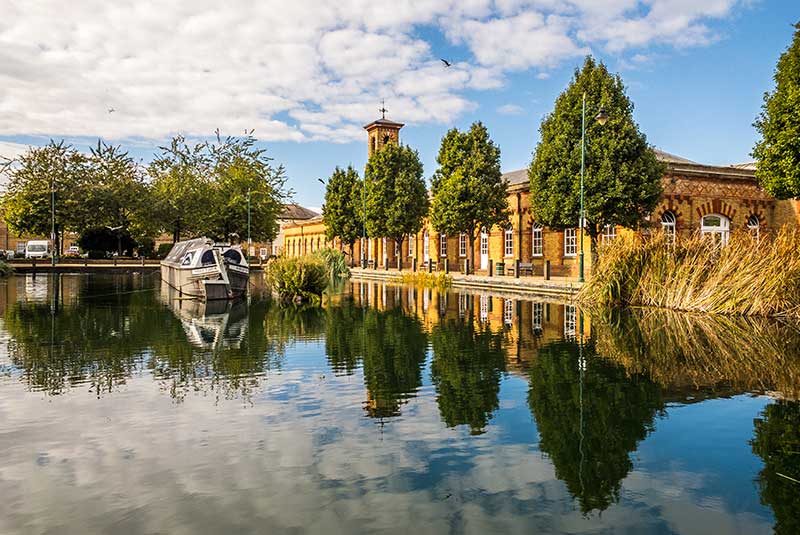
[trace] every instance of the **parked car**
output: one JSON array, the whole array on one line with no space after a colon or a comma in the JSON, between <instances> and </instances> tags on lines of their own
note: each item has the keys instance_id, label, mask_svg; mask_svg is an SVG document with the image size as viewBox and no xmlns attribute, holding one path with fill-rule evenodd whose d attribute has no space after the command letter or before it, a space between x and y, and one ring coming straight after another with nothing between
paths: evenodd
<instances>
[{"instance_id":1,"label":"parked car","mask_svg":"<svg viewBox=\"0 0 800 535\"><path fill-rule=\"evenodd\" d=\"M25 252L25 259L42 258L48 258L50 255L50 242L47 240L32 240L27 242Z\"/></svg>"},{"instance_id":2,"label":"parked car","mask_svg":"<svg viewBox=\"0 0 800 535\"><path fill-rule=\"evenodd\" d=\"M76 258L80 257L80 250L78 246L74 245L68 248L64 254L65 257L71 257Z\"/></svg>"}]
</instances>

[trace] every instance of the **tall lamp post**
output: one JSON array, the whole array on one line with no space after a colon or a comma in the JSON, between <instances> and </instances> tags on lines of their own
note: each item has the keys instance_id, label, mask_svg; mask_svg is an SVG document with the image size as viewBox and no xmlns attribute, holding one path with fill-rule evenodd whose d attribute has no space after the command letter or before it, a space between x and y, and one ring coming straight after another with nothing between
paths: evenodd
<instances>
[{"instance_id":1,"label":"tall lamp post","mask_svg":"<svg viewBox=\"0 0 800 535\"><path fill-rule=\"evenodd\" d=\"M363 203L362 220L362 233L361 256L361 268L364 269L366 268L367 262L365 254L366 242L366 175L362 186L362 199Z\"/></svg>"},{"instance_id":2,"label":"tall lamp post","mask_svg":"<svg viewBox=\"0 0 800 535\"><path fill-rule=\"evenodd\" d=\"M56 241L55 216L55 179L51 179L51 235L53 250L51 257L51 265L55 266L57 258Z\"/></svg>"},{"instance_id":3,"label":"tall lamp post","mask_svg":"<svg viewBox=\"0 0 800 535\"><path fill-rule=\"evenodd\" d=\"M584 282L585 278L584 263L584 233L585 223L584 200L585 155L586 117L586 92L584 92L582 99L582 119L581 142L581 164L580 187L580 202L579 223L580 235L579 272L578 282ZM602 127L608 121L609 117L604 109L601 107L595 119Z\"/></svg>"}]
</instances>

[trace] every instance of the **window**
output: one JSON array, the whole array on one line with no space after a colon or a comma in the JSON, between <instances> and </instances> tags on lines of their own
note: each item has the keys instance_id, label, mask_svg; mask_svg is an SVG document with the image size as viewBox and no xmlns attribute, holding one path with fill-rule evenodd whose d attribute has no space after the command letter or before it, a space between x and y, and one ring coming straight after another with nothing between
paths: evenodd
<instances>
[{"instance_id":1,"label":"window","mask_svg":"<svg viewBox=\"0 0 800 535\"><path fill-rule=\"evenodd\" d=\"M429 235L427 231L425 231L423 235L423 258L425 262L427 262L429 258Z\"/></svg>"},{"instance_id":2,"label":"window","mask_svg":"<svg viewBox=\"0 0 800 535\"><path fill-rule=\"evenodd\" d=\"M191 264L194 257L194 252L188 252L184 257L181 263L182 266L187 266ZM33 247L40 247L35 245L33 246L29 246L29 250L35 252L40 252L38 251L33 249ZM45 246L40 246L43 247Z\"/></svg>"},{"instance_id":3,"label":"window","mask_svg":"<svg viewBox=\"0 0 800 535\"><path fill-rule=\"evenodd\" d=\"M459 233L459 257L467 257L467 237L465 233Z\"/></svg>"},{"instance_id":4,"label":"window","mask_svg":"<svg viewBox=\"0 0 800 535\"><path fill-rule=\"evenodd\" d=\"M752 237L756 239L757 242L760 238L760 222L758 216L754 215L751 215L748 220L747 225L749 231Z\"/></svg>"},{"instance_id":5,"label":"window","mask_svg":"<svg viewBox=\"0 0 800 535\"><path fill-rule=\"evenodd\" d=\"M577 229L573 228L569 229L565 229L564 236L564 252L565 256L577 256Z\"/></svg>"},{"instance_id":6,"label":"window","mask_svg":"<svg viewBox=\"0 0 800 535\"><path fill-rule=\"evenodd\" d=\"M212 265L216 263L213 251L211 250L207 250L202 253L201 259L201 265L203 266Z\"/></svg>"},{"instance_id":7,"label":"window","mask_svg":"<svg viewBox=\"0 0 800 535\"><path fill-rule=\"evenodd\" d=\"M513 240L513 229L510 224L504 231L504 256L509 257L513 257L514 253Z\"/></svg>"},{"instance_id":8,"label":"window","mask_svg":"<svg viewBox=\"0 0 800 535\"><path fill-rule=\"evenodd\" d=\"M535 335L539 335L542 333L543 317L543 303L539 302L533 302L532 305L532 330Z\"/></svg>"},{"instance_id":9,"label":"window","mask_svg":"<svg viewBox=\"0 0 800 535\"><path fill-rule=\"evenodd\" d=\"M222 256L229 262L235 264L240 264L243 258L241 254L237 250L233 249L228 249L230 250L225 251Z\"/></svg>"},{"instance_id":10,"label":"window","mask_svg":"<svg viewBox=\"0 0 800 535\"><path fill-rule=\"evenodd\" d=\"M505 299L503 304L504 306L503 312L504 324L509 327L513 325L514 300L510 299Z\"/></svg>"},{"instance_id":11,"label":"window","mask_svg":"<svg viewBox=\"0 0 800 535\"><path fill-rule=\"evenodd\" d=\"M484 323L488 321L489 305L489 296L485 295L481 295L479 298L480 314L479 319L480 317L480 322Z\"/></svg>"},{"instance_id":12,"label":"window","mask_svg":"<svg viewBox=\"0 0 800 535\"><path fill-rule=\"evenodd\" d=\"M609 243L616 238L616 226L608 224L603 227L603 230L601 236L601 243Z\"/></svg>"},{"instance_id":13,"label":"window","mask_svg":"<svg viewBox=\"0 0 800 535\"><path fill-rule=\"evenodd\" d=\"M719 214L710 214L703 217L701 221L701 236L709 238L721 245L726 245L728 241L730 223L728 218Z\"/></svg>"},{"instance_id":14,"label":"window","mask_svg":"<svg viewBox=\"0 0 800 535\"><path fill-rule=\"evenodd\" d=\"M447 235L445 234L441 234L440 237L440 257L446 257L447 255Z\"/></svg>"},{"instance_id":15,"label":"window","mask_svg":"<svg viewBox=\"0 0 800 535\"><path fill-rule=\"evenodd\" d=\"M564 328L564 339L574 339L576 334L577 326L577 313L576 306L572 305L565 305Z\"/></svg>"},{"instance_id":16,"label":"window","mask_svg":"<svg viewBox=\"0 0 800 535\"><path fill-rule=\"evenodd\" d=\"M673 212L667 211L662 214L661 219L661 223L662 229L666 236L668 244L673 244L675 240L676 232L676 218Z\"/></svg>"},{"instance_id":17,"label":"window","mask_svg":"<svg viewBox=\"0 0 800 535\"><path fill-rule=\"evenodd\" d=\"M414 252L415 238L414 234L409 234L408 237L408 257L412 257L414 256Z\"/></svg>"},{"instance_id":18,"label":"window","mask_svg":"<svg viewBox=\"0 0 800 535\"><path fill-rule=\"evenodd\" d=\"M543 226L535 222L532 225L532 256L543 256Z\"/></svg>"}]
</instances>

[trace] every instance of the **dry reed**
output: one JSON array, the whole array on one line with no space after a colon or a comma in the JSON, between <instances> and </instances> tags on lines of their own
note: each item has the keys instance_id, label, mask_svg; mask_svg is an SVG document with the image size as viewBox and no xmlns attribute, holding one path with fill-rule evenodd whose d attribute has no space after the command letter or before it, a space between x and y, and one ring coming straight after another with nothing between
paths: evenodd
<instances>
[{"instance_id":1,"label":"dry reed","mask_svg":"<svg viewBox=\"0 0 800 535\"><path fill-rule=\"evenodd\" d=\"M660 232L647 237L632 233L619 236L616 240L599 248L598 259L592 277L579 294L581 302L605 305L626 305L656 307L677 310L737 315L782 316L800 316L800 233L791 228L783 228L773 235L759 241L744 232L732 233L727 245L722 247L710 240L698 236L669 243L667 236Z\"/></svg>"}]
</instances>

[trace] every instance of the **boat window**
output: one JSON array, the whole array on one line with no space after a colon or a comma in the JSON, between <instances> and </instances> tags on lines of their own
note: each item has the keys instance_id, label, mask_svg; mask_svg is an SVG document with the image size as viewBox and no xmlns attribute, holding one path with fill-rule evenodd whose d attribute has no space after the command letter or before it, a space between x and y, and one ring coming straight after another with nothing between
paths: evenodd
<instances>
[{"instance_id":1,"label":"boat window","mask_svg":"<svg viewBox=\"0 0 800 535\"><path fill-rule=\"evenodd\" d=\"M201 258L201 265L205 266L208 265L215 264L215 260L214 255L212 250L206 250L203 254Z\"/></svg>"},{"instance_id":2,"label":"boat window","mask_svg":"<svg viewBox=\"0 0 800 535\"><path fill-rule=\"evenodd\" d=\"M242 259L242 255L238 251L234 249L229 249L222 254L226 259L232 263L237 264L241 263Z\"/></svg>"},{"instance_id":3,"label":"boat window","mask_svg":"<svg viewBox=\"0 0 800 535\"><path fill-rule=\"evenodd\" d=\"M187 266L191 264L194 257L194 252L188 252L184 257L181 263L182 266Z\"/></svg>"}]
</instances>

